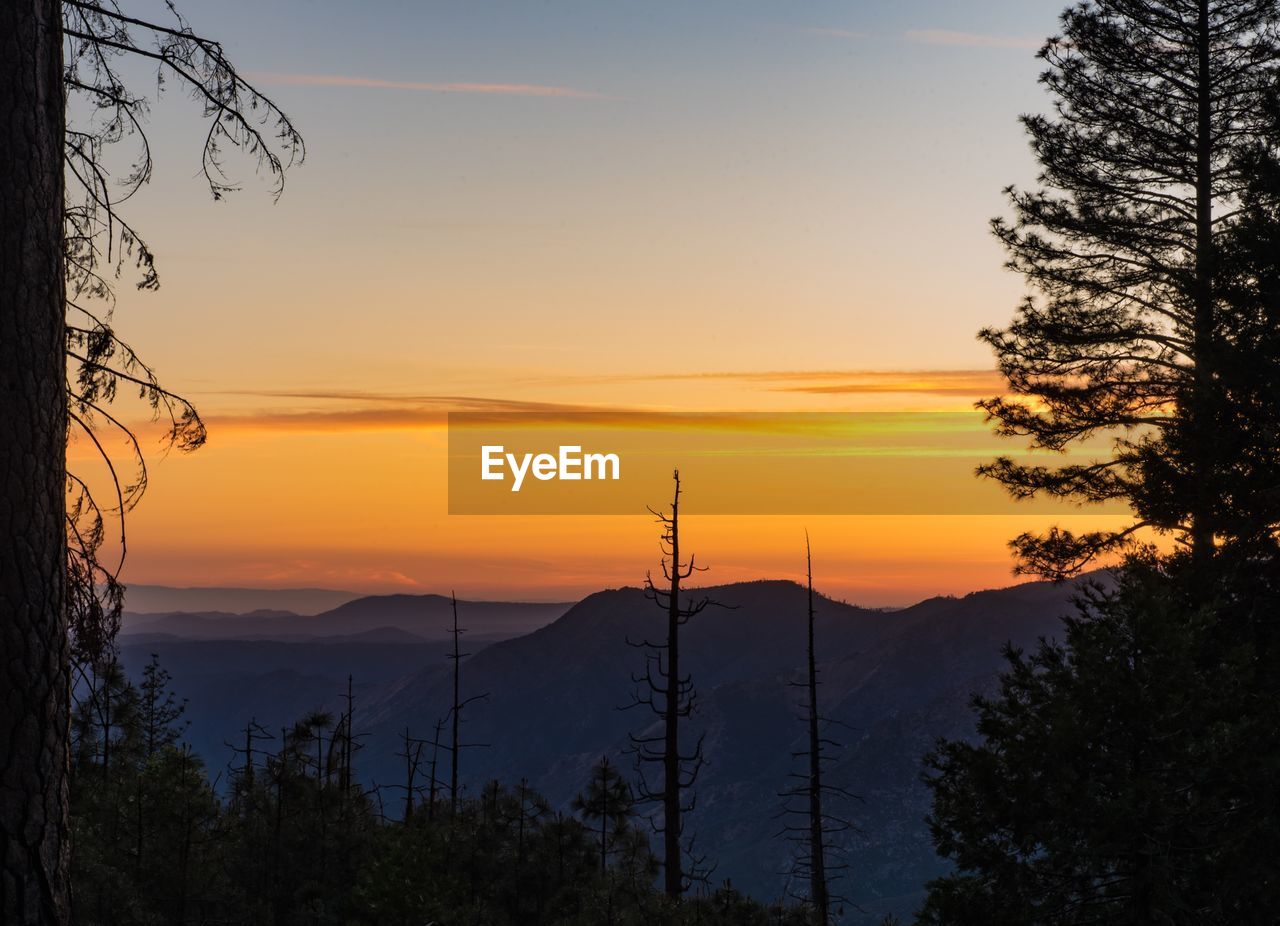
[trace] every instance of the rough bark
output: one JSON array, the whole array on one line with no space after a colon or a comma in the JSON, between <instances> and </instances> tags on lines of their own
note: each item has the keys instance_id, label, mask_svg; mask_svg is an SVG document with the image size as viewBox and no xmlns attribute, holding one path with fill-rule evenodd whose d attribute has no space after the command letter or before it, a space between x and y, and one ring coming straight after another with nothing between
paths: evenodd
<instances>
[{"instance_id":1,"label":"rough bark","mask_svg":"<svg viewBox=\"0 0 1280 926\"><path fill-rule=\"evenodd\" d=\"M54 0L8 0L0 5L0 922L14 926L67 923L69 913L67 796L69 712L69 674L66 617L64 289L62 246L64 112L60 4Z\"/></svg>"}]
</instances>

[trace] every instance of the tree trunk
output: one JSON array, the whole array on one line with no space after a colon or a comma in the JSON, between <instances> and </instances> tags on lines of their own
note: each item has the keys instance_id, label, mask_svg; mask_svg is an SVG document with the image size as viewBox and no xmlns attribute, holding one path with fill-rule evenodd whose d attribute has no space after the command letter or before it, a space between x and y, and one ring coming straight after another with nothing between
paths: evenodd
<instances>
[{"instance_id":1,"label":"tree trunk","mask_svg":"<svg viewBox=\"0 0 1280 926\"><path fill-rule=\"evenodd\" d=\"M0 922L17 926L66 923L69 916L67 795L69 716L69 677L66 615L64 283L62 252L64 110L60 5L54 0L5 0L0 11L0 547Z\"/></svg>"},{"instance_id":2,"label":"tree trunk","mask_svg":"<svg viewBox=\"0 0 1280 926\"><path fill-rule=\"evenodd\" d=\"M602 801L601 824L601 844L600 853L601 873L607 875L608 836L609 811L608 790L609 784L607 758L601 763L601 789Z\"/></svg>"},{"instance_id":3,"label":"tree trunk","mask_svg":"<svg viewBox=\"0 0 1280 926\"><path fill-rule=\"evenodd\" d=\"M815 611L813 601L813 584L810 546L806 535L806 555L808 584L807 644L808 696L809 780L808 784L810 843L810 897L814 914L814 922L820 926L827 926L829 919L829 905L828 886L825 862L825 841L821 776L822 744L819 726L818 691L815 646Z\"/></svg>"},{"instance_id":4,"label":"tree trunk","mask_svg":"<svg viewBox=\"0 0 1280 926\"><path fill-rule=\"evenodd\" d=\"M681 695L679 651L679 633L681 621L680 596L680 561L678 525L679 481L672 503L670 553L672 562L668 611L667 656L667 689L665 694L664 791L664 889L668 897L679 901L684 891L683 863L681 840L681 774L679 728Z\"/></svg>"},{"instance_id":5,"label":"tree trunk","mask_svg":"<svg viewBox=\"0 0 1280 926\"><path fill-rule=\"evenodd\" d=\"M1212 414L1214 382L1214 303L1213 168L1211 42L1209 0L1199 0L1197 20L1197 59L1196 221L1193 344L1195 363L1190 429L1193 446L1193 501L1191 513L1190 538L1194 560L1203 564L1212 556L1214 540L1210 509L1214 499L1212 467L1206 464L1214 455L1214 428L1208 417Z\"/></svg>"},{"instance_id":6,"label":"tree trunk","mask_svg":"<svg viewBox=\"0 0 1280 926\"><path fill-rule=\"evenodd\" d=\"M453 634L453 695L451 741L450 817L456 816L458 801L458 775L459 769L458 760L460 745L459 741L460 729L460 670L459 633L456 594L452 596Z\"/></svg>"}]
</instances>

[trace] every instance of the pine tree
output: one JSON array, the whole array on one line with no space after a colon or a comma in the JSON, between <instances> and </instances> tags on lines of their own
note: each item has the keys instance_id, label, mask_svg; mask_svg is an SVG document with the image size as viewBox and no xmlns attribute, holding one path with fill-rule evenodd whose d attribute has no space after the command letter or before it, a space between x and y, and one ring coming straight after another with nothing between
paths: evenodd
<instances>
[{"instance_id":1,"label":"pine tree","mask_svg":"<svg viewBox=\"0 0 1280 926\"><path fill-rule=\"evenodd\" d=\"M1040 53L1047 65L1041 80L1053 99L1054 113L1022 118L1042 170L1039 191L1009 190L1014 218L992 223L1013 268L1033 289L1010 328L981 332L995 352L1011 394L980 402L1003 435L1029 437L1033 446L1058 452L1098 434L1117 438L1110 458L1052 467L999 459L979 471L1002 482L1015 497L1046 495L1090 503L1121 499L1135 511L1135 522L1124 530L1020 536L1014 541L1024 571L1062 577L1079 571L1101 553L1120 548L1144 527L1176 534L1206 563L1228 524L1217 479L1233 462L1224 455L1217 417L1224 377L1239 365L1231 334L1255 309L1233 301L1227 274L1234 238L1260 155L1280 145L1273 101L1280 62L1276 0L1088 0L1062 13L1062 34L1049 40ZM1272 395L1249 415L1258 424L1276 416L1278 399ZM1246 509L1249 499L1234 499L1236 510Z\"/></svg>"},{"instance_id":2,"label":"pine tree","mask_svg":"<svg viewBox=\"0 0 1280 926\"><path fill-rule=\"evenodd\" d=\"M186 723L179 723L185 711L186 701L179 702L169 687L172 675L160 666L158 654L152 652L138 689L138 719L143 773L136 776L134 795L134 882L141 886L144 858L147 854L152 797L147 786L146 766L156 761L158 754L176 743L186 728Z\"/></svg>"},{"instance_id":3,"label":"pine tree","mask_svg":"<svg viewBox=\"0 0 1280 926\"><path fill-rule=\"evenodd\" d=\"M158 654L152 653L143 673L139 687L139 711L144 754L148 758L154 757L158 751L177 742L186 728L186 723L179 723L186 709L186 700L179 701L175 693L169 687L172 680L170 673L161 667Z\"/></svg>"},{"instance_id":4,"label":"pine tree","mask_svg":"<svg viewBox=\"0 0 1280 926\"><path fill-rule=\"evenodd\" d=\"M974 700L980 742L944 741L928 759L934 801L930 823L939 852L954 861L959 872L931 884L923 922L940 924L1153 923L1222 924L1265 921L1265 911L1276 899L1268 877L1269 859L1247 857L1235 849L1252 839L1260 806L1247 807L1239 775L1242 743L1232 732L1233 717L1242 707L1237 690L1248 666L1221 653L1214 610L1197 603L1188 568L1179 572L1153 558L1130 561L1113 590L1094 586L1085 592L1079 614L1066 622L1064 643L1044 642L1029 655L1010 648L998 692ZM1253 745L1272 751L1274 735Z\"/></svg>"},{"instance_id":5,"label":"pine tree","mask_svg":"<svg viewBox=\"0 0 1280 926\"><path fill-rule=\"evenodd\" d=\"M586 791L577 795L572 802L573 809L587 822L595 821L599 833L600 867L602 873L608 869L608 860L613 841L626 831L636 802L630 785L606 755L593 768Z\"/></svg>"},{"instance_id":6,"label":"pine tree","mask_svg":"<svg viewBox=\"0 0 1280 926\"><path fill-rule=\"evenodd\" d=\"M1269 921L1278 902L1265 847L1280 839L1280 811L1272 784L1280 770L1276 610L1280 605L1280 495L1274 487L1280 456L1280 277L1274 255L1280 242L1280 126L1275 91L1280 70L1280 6L1258 0L1147 2L1083 2L1063 14L1063 35L1046 44L1044 82L1056 100L1056 116L1025 118L1047 189L1012 195L1017 221L995 225L1016 269L1037 289L1007 332L986 331L1014 395L982 403L1004 433L1030 436L1034 445L1060 451L1093 434L1121 431L1111 459L1053 469L1001 460L983 469L1020 497L1043 494L1086 501L1123 500L1137 515L1132 528L1077 537L1062 531L1016 539L1023 569L1062 578L1147 526L1176 535L1188 551L1165 556L1130 548L1113 590L1094 592L1066 627L1064 643L1043 642L1030 656L1012 651L997 695L975 701L980 742L942 742L930 759L935 843L959 871L931 885L925 923L1236 923Z\"/></svg>"}]
</instances>

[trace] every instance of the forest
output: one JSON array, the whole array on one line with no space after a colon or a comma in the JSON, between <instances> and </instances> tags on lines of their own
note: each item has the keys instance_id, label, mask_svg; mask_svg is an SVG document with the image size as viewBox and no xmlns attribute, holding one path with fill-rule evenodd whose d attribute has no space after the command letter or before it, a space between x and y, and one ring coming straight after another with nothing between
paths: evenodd
<instances>
[{"instance_id":1,"label":"forest","mask_svg":"<svg viewBox=\"0 0 1280 926\"><path fill-rule=\"evenodd\" d=\"M653 886L659 867L630 784L607 759L597 765L570 809L555 809L529 787L488 782L462 796L446 776L448 748L406 739L406 783L370 793L353 774L361 734L342 717L316 711L275 735L250 722L229 778L211 777L203 760L182 743L184 706L170 692L168 673L153 659L135 686L112 660L94 668L74 718L72 779L73 899L77 922L113 924L311 923L602 924L611 923L800 924L810 922L799 905L760 905L727 886L711 887L678 906Z\"/></svg>"},{"instance_id":2,"label":"forest","mask_svg":"<svg viewBox=\"0 0 1280 926\"><path fill-rule=\"evenodd\" d=\"M567 808L554 806L522 780L514 784L492 780L470 788L459 772L462 752L487 745L467 742L463 714L488 694L463 695L466 662L456 597L452 602L452 702L429 740L402 734L402 782L368 787L357 772L362 740L351 679L339 715L317 709L277 732L248 719L225 780L184 742L186 704L173 692L171 676L154 653L134 684L113 646L97 659L78 664L71 740L72 904L77 922L111 924L190 923L582 924L673 923L804 924L843 913L844 903L831 886L838 869L833 840L851 825L822 803L845 790L822 779L833 743L818 707L814 598L810 574L803 708L807 741L795 779L778 783L778 837L795 843L796 875L805 892L765 905L713 878L715 863L700 851L682 816L695 810L694 788L702 763L702 738L680 733L680 724L695 717L696 695L690 675L680 669L680 629L715 602L680 585L694 574L693 558L680 560L679 472L670 510L658 516L664 552L661 581L645 583L645 597L665 615L666 637L630 644L644 655L631 705L652 713L628 751L635 769L620 768L602 755Z\"/></svg>"},{"instance_id":3,"label":"forest","mask_svg":"<svg viewBox=\"0 0 1280 926\"><path fill-rule=\"evenodd\" d=\"M239 152L276 183L303 158L303 139L288 118L179 15L162 25L89 0L20 0L0 7L0 475L0 920L7 924L745 924L829 924L861 915L840 898L841 855L860 808L834 809L863 783L827 775L834 731L823 698L823 653L809 568L807 610L791 615L805 646L796 674L799 742L794 776L758 814L781 812L778 837L795 841L796 895L766 904L715 878L715 847L697 842L697 782L708 761L696 667L687 660L687 633L720 606L694 584L700 569L681 530L682 477L656 516L662 554L643 591L660 619L654 636L633 639L630 768L602 756L567 806L554 806L522 781L465 782L465 718L486 695L470 691L454 602L451 705L429 740L403 735L403 783L370 789L359 778L363 730L350 691L342 711L309 713L282 730L247 722L226 774L184 745L184 707L158 659L134 682L116 658L123 590L109 532L147 487L145 454L111 407L118 395L136 394L157 414L172 449L196 451L207 437L201 417L122 341L102 303L123 275L145 290L157 284L152 252L119 212L123 198L103 173L103 149L140 135L144 99L119 72L120 58L140 59L187 89L209 124L200 169L215 199L232 190L224 159ZM918 763L932 803L926 822L945 872L923 887L916 922L933 926L1060 924L1269 924L1280 904L1274 847L1280 843L1280 487L1280 4L1272 0L1088 0L1068 7L1038 53L1049 112L1021 117L1039 172L1031 188L1007 188L1007 213L990 226L1028 292L1008 326L982 330L1006 388L977 404L997 434L1042 455L998 457L977 471L1016 498L1120 504L1132 515L1124 527L1022 533L1010 542L1019 574L1078 584L1073 615L1033 646L1006 645L997 685L971 694L969 734L936 740ZM111 472L105 491L66 466L69 434L97 449ZM1083 460L1071 451L1098 434L1111 438L1109 455ZM144 143L126 185L147 183L151 157ZM126 434L124 459L106 450L106 433ZM76 123L71 99L95 111L90 124Z\"/></svg>"}]
</instances>

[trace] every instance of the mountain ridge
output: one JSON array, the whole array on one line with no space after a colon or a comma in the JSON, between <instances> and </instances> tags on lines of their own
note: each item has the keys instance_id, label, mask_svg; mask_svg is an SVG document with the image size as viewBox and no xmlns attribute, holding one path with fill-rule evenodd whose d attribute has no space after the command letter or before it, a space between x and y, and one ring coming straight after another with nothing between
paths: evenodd
<instances>
[{"instance_id":1,"label":"mountain ridge","mask_svg":"<svg viewBox=\"0 0 1280 926\"><path fill-rule=\"evenodd\" d=\"M167 634L192 639L300 639L358 635L378 629L397 630L428 641L446 639L451 622L451 598L436 594L393 594L389 595L362 596L315 615L304 615L293 612L261 609L245 613L217 611L190 612L180 611L158 614L124 613L124 635ZM569 603L458 601L468 616L464 625L476 635L492 640L518 635L554 620L570 607Z\"/></svg>"},{"instance_id":2,"label":"mountain ridge","mask_svg":"<svg viewBox=\"0 0 1280 926\"><path fill-rule=\"evenodd\" d=\"M828 779L861 795L864 803L846 808L860 828L841 845L853 873L843 892L871 914L909 914L925 881L943 872L923 821L929 805L920 759L938 739L971 736L970 695L993 690L1005 642L1024 647L1056 634L1079 583L1029 582L960 596L936 596L902 609L865 608L818 594L816 619L823 712L839 723L831 731L849 747L832 763ZM121 640L129 670L136 675L151 651L159 651L180 696L191 698L193 729L211 725L197 744L214 769L229 758L222 746L252 716L278 726L311 709L341 710L348 674L354 676L358 721L365 736L356 765L365 783L399 781L404 772L396 758L404 730L426 737L451 704L450 642L384 621L388 615L442 632L453 618L451 600L442 596L387 595L353 600L322 614L186 615L197 626L285 626L305 622L326 633L283 640L193 639L132 628ZM524 778L564 811L602 754L632 773L627 736L657 722L627 706L632 692L631 674L643 669L643 656L628 643L665 632L665 614L634 585L596 591L570 606L458 601L459 622L471 631L463 638L462 695L490 694L464 712L463 741L490 744L461 754L463 785L471 794L491 778L514 784ZM794 682L803 676L807 589L788 579L762 580L689 588L690 598L711 597L730 607L703 610L683 631L683 660L702 696L686 730L705 734L708 762L698 786L698 809L689 819L702 847L720 859L717 875L767 901L787 892L790 847L776 839L778 798L803 737ZM484 634L503 620L526 621L526 629ZM171 627L182 630L181 615L169 615Z\"/></svg>"},{"instance_id":3,"label":"mountain ridge","mask_svg":"<svg viewBox=\"0 0 1280 926\"><path fill-rule=\"evenodd\" d=\"M934 855L923 820L929 806L920 761L939 736L962 737L973 733L968 701L974 692L990 690L1002 665L1001 650L1006 641L1024 647L1056 632L1079 583L1029 582L1003 589L986 589L958 597L935 597L896 611L863 608L818 595L817 630L824 713L856 732L844 735L850 748L833 763L831 780L862 794L868 804L850 808L863 830L844 846L857 874L852 899L868 911L908 913L925 881L946 869ZM785 894L788 847L772 838L779 824L771 818L802 733L794 688L804 660L805 588L785 579L690 588L689 597L714 596L732 608L707 608L683 629L682 658L702 696L687 729L705 734L708 763L698 785L698 810L689 818L702 848L720 856L718 873L766 901ZM626 710L632 672L642 669L642 658L626 641L663 631L666 616L636 587L622 587L589 594L554 622L532 633L487 646L462 665L463 698L486 692L490 698L466 709L464 741L489 744L461 755L463 774L471 791L491 777L513 784L522 778L564 808L602 754L630 767L626 736L657 721ZM422 736L449 710L452 679L444 666L433 666L384 688L361 706L371 739L361 766L367 776L387 781L394 768L383 759L407 725Z\"/></svg>"}]
</instances>

